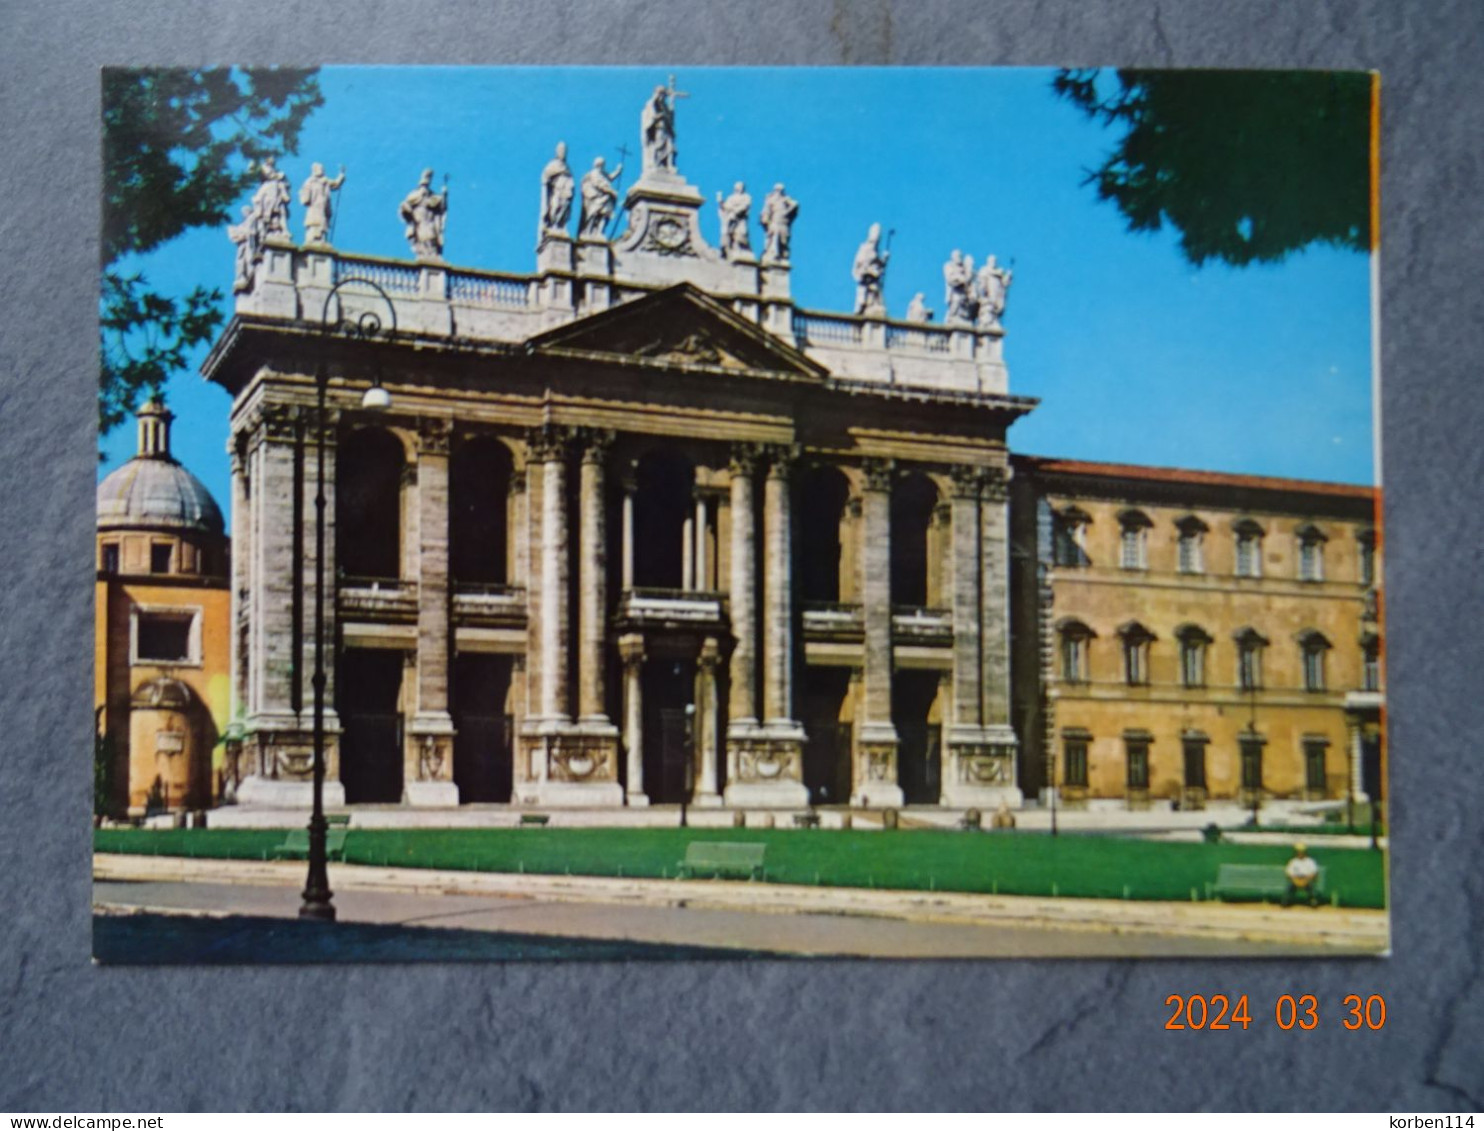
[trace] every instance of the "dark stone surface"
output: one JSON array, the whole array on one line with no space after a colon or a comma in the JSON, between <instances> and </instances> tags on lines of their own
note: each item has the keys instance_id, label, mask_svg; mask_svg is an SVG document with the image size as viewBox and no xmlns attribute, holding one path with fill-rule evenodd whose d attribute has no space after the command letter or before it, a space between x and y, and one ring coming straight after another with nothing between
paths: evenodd
<instances>
[{"instance_id":1,"label":"dark stone surface","mask_svg":"<svg viewBox=\"0 0 1484 1131\"><path fill-rule=\"evenodd\" d=\"M0 921L0 1107L8 1110L612 1108L1477 1109L1484 1105L1483 875L1478 747L1484 724L1478 546L1484 544L1481 227L1484 8L1475 0L1422 4L1378 0L1034 2L639 2L218 3L207 12L187 0L9 0L0 50L1 199L0 346L0 640L0 867L6 906ZM606 963L259 968L97 968L90 963L88 846L91 674L99 68L103 63L346 62L1021 64L1075 63L1380 68L1384 82L1382 333L1396 956L1389 960L1288 962ZM1249 1032L1164 1032L1172 992L1247 992L1254 1020ZM1349 992L1385 994L1389 1020L1380 1034L1344 1032L1339 1001ZM1324 1023L1313 1033L1280 1032L1270 1018L1281 993L1316 993Z\"/></svg>"}]
</instances>

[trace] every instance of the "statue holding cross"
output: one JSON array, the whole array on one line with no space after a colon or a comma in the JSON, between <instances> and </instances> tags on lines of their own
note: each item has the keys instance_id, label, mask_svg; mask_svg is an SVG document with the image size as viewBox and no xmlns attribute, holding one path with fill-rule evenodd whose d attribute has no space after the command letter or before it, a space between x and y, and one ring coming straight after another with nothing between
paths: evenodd
<instances>
[{"instance_id":1,"label":"statue holding cross","mask_svg":"<svg viewBox=\"0 0 1484 1131\"><path fill-rule=\"evenodd\" d=\"M658 85L641 112L641 137L643 149L643 171L676 171L675 115L675 102L677 98L689 97L688 93L676 90L675 77L671 74L668 85Z\"/></svg>"}]
</instances>

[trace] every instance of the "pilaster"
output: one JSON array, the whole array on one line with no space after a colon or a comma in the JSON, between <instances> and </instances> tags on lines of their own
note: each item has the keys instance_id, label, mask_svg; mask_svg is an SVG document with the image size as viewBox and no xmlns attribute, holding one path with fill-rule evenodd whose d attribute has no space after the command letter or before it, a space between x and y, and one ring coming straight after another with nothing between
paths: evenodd
<instances>
[{"instance_id":1,"label":"pilaster","mask_svg":"<svg viewBox=\"0 0 1484 1131\"><path fill-rule=\"evenodd\" d=\"M449 464L451 421L431 418L419 421L414 509L417 515L418 643L415 664L416 695L415 710L407 726L407 748L404 763L404 799L411 805L449 806L458 804L458 790L452 779L454 726L449 711L449 680L451 648L449 578Z\"/></svg>"},{"instance_id":2,"label":"pilaster","mask_svg":"<svg viewBox=\"0 0 1484 1131\"><path fill-rule=\"evenodd\" d=\"M859 588L862 598L864 626L864 654L861 722L851 804L897 807L904 802L897 776L898 738L891 715L893 650L892 638L890 500L894 468L889 460L866 460L862 477L862 509Z\"/></svg>"}]
</instances>

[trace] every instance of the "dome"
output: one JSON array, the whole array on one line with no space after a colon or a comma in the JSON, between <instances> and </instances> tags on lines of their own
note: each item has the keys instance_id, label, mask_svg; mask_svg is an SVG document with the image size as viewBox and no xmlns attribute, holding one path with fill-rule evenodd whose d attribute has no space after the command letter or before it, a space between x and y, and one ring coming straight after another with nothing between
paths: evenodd
<instances>
[{"instance_id":1,"label":"dome","mask_svg":"<svg viewBox=\"0 0 1484 1131\"><path fill-rule=\"evenodd\" d=\"M98 528L103 529L143 527L224 534L223 514L205 486L169 454L169 426L174 417L158 400L150 400L139 410L139 447L137 455L104 478L96 490Z\"/></svg>"},{"instance_id":2,"label":"dome","mask_svg":"<svg viewBox=\"0 0 1484 1131\"><path fill-rule=\"evenodd\" d=\"M155 457L135 457L105 477L97 489L98 528L149 527L200 531L220 536L224 530L223 516L216 502L201 481L172 459Z\"/></svg>"}]
</instances>

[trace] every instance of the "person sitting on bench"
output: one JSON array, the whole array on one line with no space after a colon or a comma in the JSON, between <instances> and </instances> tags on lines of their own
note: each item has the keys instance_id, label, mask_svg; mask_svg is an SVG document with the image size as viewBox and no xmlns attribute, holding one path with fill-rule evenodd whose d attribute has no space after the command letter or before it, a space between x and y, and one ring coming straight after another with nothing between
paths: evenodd
<instances>
[{"instance_id":1,"label":"person sitting on bench","mask_svg":"<svg viewBox=\"0 0 1484 1131\"><path fill-rule=\"evenodd\" d=\"M1309 899L1311 895L1310 889L1319 874L1319 867L1312 857L1308 856L1305 843L1299 842L1294 845L1294 856L1289 860L1284 869L1289 885L1288 900L1298 899Z\"/></svg>"}]
</instances>

